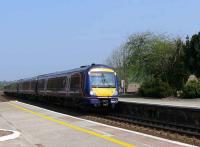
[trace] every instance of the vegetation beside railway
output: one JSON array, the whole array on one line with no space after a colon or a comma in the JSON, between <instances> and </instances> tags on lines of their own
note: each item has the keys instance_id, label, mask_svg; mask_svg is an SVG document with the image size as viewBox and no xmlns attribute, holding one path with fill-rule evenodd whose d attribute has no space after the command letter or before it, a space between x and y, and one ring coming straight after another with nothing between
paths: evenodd
<instances>
[{"instance_id":1,"label":"vegetation beside railway","mask_svg":"<svg viewBox=\"0 0 200 147\"><path fill-rule=\"evenodd\" d=\"M199 97L199 95L192 92L191 84L186 84L188 79L190 75L195 75L198 79L200 76L200 33L193 35L190 39L188 35L185 40L178 38L174 38L171 36L163 34L157 34L149 32L140 33L131 35L125 43L121 45L121 47L114 50L112 54L107 58L106 62L115 68L118 74L120 80L125 80L126 86L129 85L126 83L140 83L141 85L139 92L142 96L155 97L166 97L172 95L176 96L178 91L180 92L180 96L190 98ZM192 82L192 87L199 87L199 82ZM200 88L195 88L196 93L200 93ZM157 84L154 82L157 81Z\"/></svg>"},{"instance_id":2,"label":"vegetation beside railway","mask_svg":"<svg viewBox=\"0 0 200 147\"><path fill-rule=\"evenodd\" d=\"M187 98L189 97L192 98L200 97L200 80L198 79L190 81L187 83L186 84L183 89L183 92L182 97Z\"/></svg>"}]
</instances>

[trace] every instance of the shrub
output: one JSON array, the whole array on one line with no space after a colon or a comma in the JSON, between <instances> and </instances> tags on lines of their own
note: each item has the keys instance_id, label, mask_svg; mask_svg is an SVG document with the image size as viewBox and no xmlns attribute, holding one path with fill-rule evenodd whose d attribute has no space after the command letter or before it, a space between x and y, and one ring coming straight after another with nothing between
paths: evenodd
<instances>
[{"instance_id":1,"label":"shrub","mask_svg":"<svg viewBox=\"0 0 200 147\"><path fill-rule=\"evenodd\" d=\"M167 82L163 82L162 80L153 78L153 79L143 82L143 83L140 88L139 90L139 94L142 96L147 97L154 97L159 98L171 96L173 94L173 90L172 89Z\"/></svg>"},{"instance_id":2,"label":"shrub","mask_svg":"<svg viewBox=\"0 0 200 147\"><path fill-rule=\"evenodd\" d=\"M200 97L200 80L193 80L188 82L187 83L185 86L184 85L182 97L185 98L196 98Z\"/></svg>"}]
</instances>

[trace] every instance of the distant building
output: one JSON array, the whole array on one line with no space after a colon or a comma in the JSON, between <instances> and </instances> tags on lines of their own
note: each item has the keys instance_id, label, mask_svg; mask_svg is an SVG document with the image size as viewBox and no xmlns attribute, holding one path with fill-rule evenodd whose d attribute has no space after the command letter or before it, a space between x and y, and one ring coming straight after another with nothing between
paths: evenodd
<instances>
[{"instance_id":1,"label":"distant building","mask_svg":"<svg viewBox=\"0 0 200 147\"><path fill-rule=\"evenodd\" d=\"M127 89L127 93L137 93L140 87L140 84L134 83L133 84L129 84Z\"/></svg>"}]
</instances>

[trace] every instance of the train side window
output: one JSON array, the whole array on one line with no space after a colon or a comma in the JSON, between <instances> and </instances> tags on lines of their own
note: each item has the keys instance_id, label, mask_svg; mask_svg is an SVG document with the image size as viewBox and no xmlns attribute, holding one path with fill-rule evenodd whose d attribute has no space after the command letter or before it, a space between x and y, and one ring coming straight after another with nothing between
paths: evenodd
<instances>
[{"instance_id":1,"label":"train side window","mask_svg":"<svg viewBox=\"0 0 200 147\"><path fill-rule=\"evenodd\" d=\"M66 77L59 77L58 80L58 90L62 91L65 90L66 84Z\"/></svg>"},{"instance_id":2,"label":"train side window","mask_svg":"<svg viewBox=\"0 0 200 147\"><path fill-rule=\"evenodd\" d=\"M61 91L65 90L66 84L66 77L58 77L54 78L48 79L47 89L49 90L56 91Z\"/></svg>"},{"instance_id":3,"label":"train side window","mask_svg":"<svg viewBox=\"0 0 200 147\"><path fill-rule=\"evenodd\" d=\"M31 83L31 90L35 90L36 85L36 81L34 80L32 80Z\"/></svg>"},{"instance_id":4,"label":"train side window","mask_svg":"<svg viewBox=\"0 0 200 147\"><path fill-rule=\"evenodd\" d=\"M44 79L40 79L38 82L38 90L44 90L45 79L44 81Z\"/></svg>"},{"instance_id":5,"label":"train side window","mask_svg":"<svg viewBox=\"0 0 200 147\"><path fill-rule=\"evenodd\" d=\"M53 80L54 79L48 79L47 88L47 90L52 90L54 85Z\"/></svg>"},{"instance_id":6,"label":"train side window","mask_svg":"<svg viewBox=\"0 0 200 147\"><path fill-rule=\"evenodd\" d=\"M23 89L22 88L22 83L20 81L19 86L19 90Z\"/></svg>"},{"instance_id":7,"label":"train side window","mask_svg":"<svg viewBox=\"0 0 200 147\"><path fill-rule=\"evenodd\" d=\"M26 81L22 83L23 89L24 90L29 90L30 86L30 82Z\"/></svg>"},{"instance_id":8,"label":"train side window","mask_svg":"<svg viewBox=\"0 0 200 147\"><path fill-rule=\"evenodd\" d=\"M25 82L22 82L22 90L26 89L25 88Z\"/></svg>"},{"instance_id":9,"label":"train side window","mask_svg":"<svg viewBox=\"0 0 200 147\"><path fill-rule=\"evenodd\" d=\"M81 86L79 85L81 85L80 80L80 76L79 75L75 75L71 77L70 88L71 91L80 91Z\"/></svg>"}]
</instances>

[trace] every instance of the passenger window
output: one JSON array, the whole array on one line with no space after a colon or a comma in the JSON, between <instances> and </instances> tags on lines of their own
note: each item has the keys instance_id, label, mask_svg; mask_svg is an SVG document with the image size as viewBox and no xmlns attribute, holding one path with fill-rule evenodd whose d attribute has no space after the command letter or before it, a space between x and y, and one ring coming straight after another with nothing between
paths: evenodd
<instances>
[{"instance_id":1,"label":"passenger window","mask_svg":"<svg viewBox=\"0 0 200 147\"><path fill-rule=\"evenodd\" d=\"M70 88L71 91L78 91L76 92L80 91L81 86L79 85L81 85L80 80L80 76L79 75L75 75L71 77Z\"/></svg>"},{"instance_id":2,"label":"passenger window","mask_svg":"<svg viewBox=\"0 0 200 147\"><path fill-rule=\"evenodd\" d=\"M35 90L36 85L36 81L34 80L32 80L31 83L31 90Z\"/></svg>"},{"instance_id":3,"label":"passenger window","mask_svg":"<svg viewBox=\"0 0 200 147\"><path fill-rule=\"evenodd\" d=\"M66 84L66 77L58 77L54 78L48 79L47 90L57 91L61 91L65 90Z\"/></svg>"},{"instance_id":4,"label":"passenger window","mask_svg":"<svg viewBox=\"0 0 200 147\"><path fill-rule=\"evenodd\" d=\"M45 81L46 80L42 79L38 81L38 90L44 90L44 87Z\"/></svg>"},{"instance_id":5,"label":"passenger window","mask_svg":"<svg viewBox=\"0 0 200 147\"><path fill-rule=\"evenodd\" d=\"M23 83L23 90L29 90L30 86L30 82L26 81L24 82Z\"/></svg>"}]
</instances>

